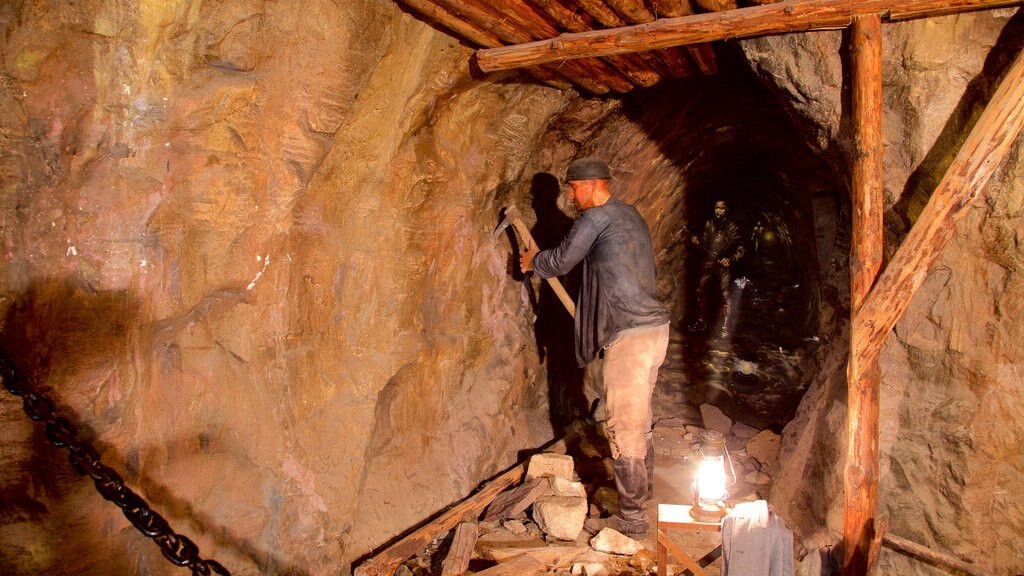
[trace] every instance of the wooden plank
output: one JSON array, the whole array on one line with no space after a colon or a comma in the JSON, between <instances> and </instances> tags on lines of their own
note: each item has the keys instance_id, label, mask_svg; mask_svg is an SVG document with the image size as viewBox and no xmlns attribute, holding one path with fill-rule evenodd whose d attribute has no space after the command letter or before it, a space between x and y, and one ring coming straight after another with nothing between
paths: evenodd
<instances>
[{"instance_id":1,"label":"wooden plank","mask_svg":"<svg viewBox=\"0 0 1024 576\"><path fill-rule=\"evenodd\" d=\"M656 19L655 14L648 9L641 0L606 0L607 4L614 10L629 21L636 23L649 22Z\"/></svg>"},{"instance_id":2,"label":"wooden plank","mask_svg":"<svg viewBox=\"0 0 1024 576\"><path fill-rule=\"evenodd\" d=\"M669 539L667 535L663 530L659 529L657 539L659 547L663 547L696 576L706 576L706 572L700 567L696 561L684 552Z\"/></svg>"},{"instance_id":3,"label":"wooden plank","mask_svg":"<svg viewBox=\"0 0 1024 576\"><path fill-rule=\"evenodd\" d=\"M520 555L507 562L498 564L494 566L475 573L475 576L529 576L545 574L549 569L546 564L528 555Z\"/></svg>"},{"instance_id":4,"label":"wooden plank","mask_svg":"<svg viewBox=\"0 0 1024 576\"><path fill-rule=\"evenodd\" d=\"M717 12L737 9L738 5L737 0L695 0L695 3L706 11Z\"/></svg>"},{"instance_id":5,"label":"wooden plank","mask_svg":"<svg viewBox=\"0 0 1024 576\"><path fill-rule=\"evenodd\" d=\"M661 80L663 74L641 54L610 55L604 59L636 85L651 86ZM560 0L547 0L540 2L533 0L534 4L562 28L571 32L582 32L593 28L593 21L582 11L572 9Z\"/></svg>"},{"instance_id":6,"label":"wooden plank","mask_svg":"<svg viewBox=\"0 0 1024 576\"><path fill-rule=\"evenodd\" d=\"M778 3L672 18L661 19L646 23L609 29L565 34L543 40L477 51L476 60L482 71L489 72L586 57L598 57L723 40L803 31L842 28L847 27L856 15L903 13L919 16L1021 5L1024 0L787 0ZM589 4L590 0L581 0L580 4L599 20Z\"/></svg>"},{"instance_id":7,"label":"wooden plank","mask_svg":"<svg viewBox=\"0 0 1024 576\"><path fill-rule=\"evenodd\" d=\"M667 548L659 541L657 547L657 576L667 576Z\"/></svg>"},{"instance_id":8,"label":"wooden plank","mask_svg":"<svg viewBox=\"0 0 1024 576\"><path fill-rule=\"evenodd\" d=\"M477 4L467 2L461 3L456 0L433 0L438 4L467 21L497 37L501 43L509 43L528 42L533 38L519 29L513 24L504 19L496 19L491 12ZM585 63L577 62L570 66L558 65L558 72L575 84L594 94L603 94L610 91L609 86L601 81L602 74L590 71Z\"/></svg>"},{"instance_id":9,"label":"wooden plank","mask_svg":"<svg viewBox=\"0 0 1024 576\"><path fill-rule=\"evenodd\" d=\"M851 327L881 268L883 256L883 177L882 170L883 148L882 123L882 28L880 15L856 16L851 27L852 107L854 131L853 166L851 188L853 214L850 263L851 269ZM856 357L853 352L861 346L860 332L850 331L850 360L847 367L848 387L848 427L846 465L844 474L845 496L843 574L870 574L870 551L875 534L875 520L877 504L878 429L880 375L877 358L862 363L852 360Z\"/></svg>"},{"instance_id":10,"label":"wooden plank","mask_svg":"<svg viewBox=\"0 0 1024 576\"><path fill-rule=\"evenodd\" d=\"M863 365L878 355L884 342L954 231L957 223L977 198L1019 134L1024 123L1024 53L1019 53L1005 75L987 107L981 115L909 233L879 278L856 318L850 332L859 334L860 346L851 359Z\"/></svg>"},{"instance_id":11,"label":"wooden plank","mask_svg":"<svg viewBox=\"0 0 1024 576\"><path fill-rule=\"evenodd\" d=\"M666 48L652 51L651 54L655 55L668 69L672 77L679 78L693 75L699 68L692 63L682 49L678 48Z\"/></svg>"},{"instance_id":12,"label":"wooden plank","mask_svg":"<svg viewBox=\"0 0 1024 576\"><path fill-rule=\"evenodd\" d=\"M685 47L686 52L696 64L701 73L706 74L712 74L717 73L717 60L711 44L705 43L701 44L689 45Z\"/></svg>"},{"instance_id":13,"label":"wooden plank","mask_svg":"<svg viewBox=\"0 0 1024 576\"><path fill-rule=\"evenodd\" d=\"M656 18L671 17L679 17L693 14L694 10L688 0L651 0L651 4L655 14Z\"/></svg>"},{"instance_id":14,"label":"wooden plank","mask_svg":"<svg viewBox=\"0 0 1024 576\"><path fill-rule=\"evenodd\" d=\"M691 514L692 506L661 503L658 506L658 513L657 520L660 527L667 527L675 529L682 529L696 531L702 531L721 532L722 528L722 521L712 522L707 522L695 519Z\"/></svg>"},{"instance_id":15,"label":"wooden plank","mask_svg":"<svg viewBox=\"0 0 1024 576\"><path fill-rule=\"evenodd\" d=\"M491 480L475 493L377 554L360 564L354 571L354 576L392 576L399 564L421 551L433 540L454 527L466 517L477 517L496 496L510 486L521 481L525 476L528 460L513 467ZM573 435L569 435L546 447L541 451L564 454Z\"/></svg>"},{"instance_id":16,"label":"wooden plank","mask_svg":"<svg viewBox=\"0 0 1024 576\"><path fill-rule=\"evenodd\" d=\"M579 556L588 552L591 548L580 546L565 546L554 545L550 546L538 546L526 548L522 547L490 547L486 549L486 557L498 563L506 563L522 555L526 555L550 567L564 565Z\"/></svg>"},{"instance_id":17,"label":"wooden plank","mask_svg":"<svg viewBox=\"0 0 1024 576\"><path fill-rule=\"evenodd\" d=\"M500 39L476 26L457 17L453 14L428 0L400 0L406 5L433 21L450 30L462 38L483 47L498 47L503 45ZM571 88L572 84L556 73L543 66L536 66L525 70L528 74L549 85L563 90Z\"/></svg>"},{"instance_id":18,"label":"wooden plank","mask_svg":"<svg viewBox=\"0 0 1024 576\"><path fill-rule=\"evenodd\" d=\"M539 498L547 488L548 481L544 478L534 478L534 479L504 492L496 497L487 508L482 521L487 522L514 517L523 512Z\"/></svg>"},{"instance_id":19,"label":"wooden plank","mask_svg":"<svg viewBox=\"0 0 1024 576\"><path fill-rule=\"evenodd\" d=\"M652 22L656 19L656 15L642 6L635 6L636 2L626 2L622 0L607 3L603 0L582 0L580 4L600 22L605 26L614 27L621 27L633 24L640 24ZM650 56L656 59L671 77L678 78L689 76L694 73L694 68L684 54L675 48L668 48L649 52Z\"/></svg>"},{"instance_id":20,"label":"wooden plank","mask_svg":"<svg viewBox=\"0 0 1024 576\"><path fill-rule=\"evenodd\" d=\"M522 0L433 0L449 10L459 14L465 19L492 33L506 43L517 43L528 42L535 39L533 25L543 25L535 10L529 7L524 7ZM635 86L601 59L585 59L580 61L560 63L558 71L591 93L600 94L610 91L627 92ZM548 24L546 28L549 34L555 30Z\"/></svg>"},{"instance_id":21,"label":"wooden plank","mask_svg":"<svg viewBox=\"0 0 1024 576\"><path fill-rule=\"evenodd\" d=\"M627 22L618 13L613 10L602 0L578 0L579 6L589 15L606 27L619 27L626 26Z\"/></svg>"},{"instance_id":22,"label":"wooden plank","mask_svg":"<svg viewBox=\"0 0 1024 576\"><path fill-rule=\"evenodd\" d=\"M613 10L602 0L578 0L578 6L583 9L588 16L605 27L621 27L629 24L624 18ZM665 63L665 59L659 58L654 54L649 52L640 52L637 54L646 61L648 65L660 71L663 76L680 77L687 75L687 70L675 70Z\"/></svg>"},{"instance_id":23,"label":"wooden plank","mask_svg":"<svg viewBox=\"0 0 1024 576\"><path fill-rule=\"evenodd\" d=\"M457 527L448 553L442 563L441 576L459 576L468 570L479 534L477 525L471 522L462 522Z\"/></svg>"},{"instance_id":24,"label":"wooden plank","mask_svg":"<svg viewBox=\"0 0 1024 576\"><path fill-rule=\"evenodd\" d=\"M934 563L950 567L971 576L983 576L990 574L973 564L962 560L951 555L936 551L906 539L886 533L881 540L883 545L893 550Z\"/></svg>"},{"instance_id":25,"label":"wooden plank","mask_svg":"<svg viewBox=\"0 0 1024 576\"><path fill-rule=\"evenodd\" d=\"M876 525L874 536L870 544L868 558L868 574L874 574L877 566L881 551L882 539L887 529L887 522L884 520L879 520Z\"/></svg>"}]
</instances>

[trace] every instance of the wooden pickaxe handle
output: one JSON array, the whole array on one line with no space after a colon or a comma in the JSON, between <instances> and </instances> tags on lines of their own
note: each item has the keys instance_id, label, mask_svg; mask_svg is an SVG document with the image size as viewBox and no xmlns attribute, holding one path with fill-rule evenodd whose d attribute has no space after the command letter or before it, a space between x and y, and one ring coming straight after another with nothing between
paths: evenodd
<instances>
[{"instance_id":1,"label":"wooden pickaxe handle","mask_svg":"<svg viewBox=\"0 0 1024 576\"><path fill-rule=\"evenodd\" d=\"M505 214L505 218L512 226L516 233L523 248L530 251L536 244L529 230L521 220L518 209L513 206L506 208ZM557 277L551 277L546 279L552 289L563 304L571 316L575 317L575 305L572 299L568 294Z\"/></svg>"}]
</instances>

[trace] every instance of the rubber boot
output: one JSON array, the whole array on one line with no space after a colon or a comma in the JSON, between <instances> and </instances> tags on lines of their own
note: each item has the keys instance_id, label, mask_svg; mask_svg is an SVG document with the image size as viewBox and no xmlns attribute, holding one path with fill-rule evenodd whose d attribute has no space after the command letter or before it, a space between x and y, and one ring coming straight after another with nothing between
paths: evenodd
<instances>
[{"instance_id":1,"label":"rubber boot","mask_svg":"<svg viewBox=\"0 0 1024 576\"><path fill-rule=\"evenodd\" d=\"M619 511L613 516L603 519L588 519L584 524L585 529L593 533L599 532L602 528L609 527L631 538L639 540L646 538L649 530L649 521L647 511L647 469L644 458L620 456L614 460L613 468L619 500Z\"/></svg>"}]
</instances>

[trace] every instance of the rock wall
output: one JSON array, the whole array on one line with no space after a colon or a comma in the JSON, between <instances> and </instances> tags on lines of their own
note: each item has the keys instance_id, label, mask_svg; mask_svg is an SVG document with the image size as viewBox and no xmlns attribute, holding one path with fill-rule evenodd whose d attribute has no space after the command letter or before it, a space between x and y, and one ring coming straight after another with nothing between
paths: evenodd
<instances>
[{"instance_id":1,"label":"rock wall","mask_svg":"<svg viewBox=\"0 0 1024 576\"><path fill-rule=\"evenodd\" d=\"M833 31L736 42L777 99L730 83L728 75L670 83L624 98L585 99L508 76L472 77L468 49L386 0L289 3L249 0L136 2L22 0L0 4L3 73L0 78L0 204L4 258L0 280L3 345L132 486L180 531L236 574L347 574L354 562L452 502L561 431L575 416L590 379L570 362L568 317L535 278L522 283L507 236L492 236L503 207L518 204L543 247L555 243L570 223L556 182L569 157L600 153L616 165L615 193L638 206L652 227L660 272L659 295L682 321L687 261L677 238L696 201L741 167L768 166L793 195L779 198L815 239L821 347L810 348L791 379L811 386L785 436L771 500L809 547L832 544L841 530L848 254L848 125L842 34ZM895 534L985 563L994 573L1019 573L1024 511L1013 498L1020 469L1021 295L1022 177L1020 141L964 222L886 346L883 358L881 514ZM890 249L904 236L1023 37L1020 13L1006 10L885 25L886 222ZM0 572L16 574L179 573L45 441L11 394L0 394ZM699 384L679 357L687 342L678 329L658 397L659 416L679 414ZM931 574L937 570L884 550L882 573Z\"/></svg>"},{"instance_id":2,"label":"rock wall","mask_svg":"<svg viewBox=\"0 0 1024 576\"><path fill-rule=\"evenodd\" d=\"M1023 569L1020 538L1024 508L1009 495L1019 491L1019 472L1024 466L1024 455L1017 447L1022 431L1021 374L1024 352L1017 313L1022 302L1020 248L1023 231L1021 137L965 217L889 339L883 351L880 444L879 516L891 533L973 562L989 574L1015 574ZM887 251L890 256L916 218L1009 65L1020 52L1024 17L1013 9L887 25L883 28L884 157ZM786 428L772 500L812 547L841 540L843 507L842 463L845 459L845 327L841 322L833 328L839 343L822 356L818 376L793 422ZM841 47L844 41L840 33L818 34L806 42L787 38L744 42L746 52L793 107L794 115L807 120L837 164L850 143L834 129L847 121L833 111L844 109L835 85L843 65L841 55L820 47ZM944 574L948 572L883 548L878 572L889 574Z\"/></svg>"},{"instance_id":3,"label":"rock wall","mask_svg":"<svg viewBox=\"0 0 1024 576\"><path fill-rule=\"evenodd\" d=\"M522 287L509 273L510 246L504 237L491 238L508 190L566 95L537 85L470 78L467 48L383 0L287 3L252 1L95 2L6 1L0 9L4 72L1 78L4 270L1 276L4 343L24 372L46 389L113 467L177 529L236 574L316 574L347 571L352 561L440 510L554 435L538 362ZM12 395L0 398L4 423L0 573L180 573L46 443Z\"/></svg>"}]
</instances>

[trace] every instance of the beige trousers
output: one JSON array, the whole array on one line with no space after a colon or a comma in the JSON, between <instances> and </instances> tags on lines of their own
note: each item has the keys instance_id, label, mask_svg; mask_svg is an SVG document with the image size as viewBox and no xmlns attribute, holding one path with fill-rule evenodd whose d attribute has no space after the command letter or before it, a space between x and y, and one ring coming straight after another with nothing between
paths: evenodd
<instances>
[{"instance_id":1,"label":"beige trousers","mask_svg":"<svg viewBox=\"0 0 1024 576\"><path fill-rule=\"evenodd\" d=\"M607 432L613 458L626 457L646 458L647 450L646 437L651 433L653 419L651 400L656 383L659 369L665 359L669 340L669 323L660 326L636 328L625 331L611 344L605 347L602 368Z\"/></svg>"}]
</instances>

